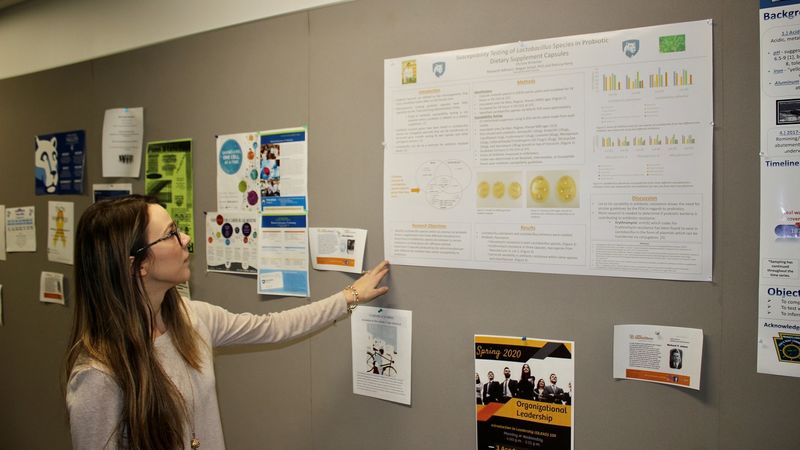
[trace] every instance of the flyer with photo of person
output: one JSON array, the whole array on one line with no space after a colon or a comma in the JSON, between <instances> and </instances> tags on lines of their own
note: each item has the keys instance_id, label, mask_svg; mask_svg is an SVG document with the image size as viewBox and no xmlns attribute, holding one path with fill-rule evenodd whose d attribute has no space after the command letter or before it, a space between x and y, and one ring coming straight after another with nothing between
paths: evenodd
<instances>
[{"instance_id":1,"label":"flyer with photo of person","mask_svg":"<svg viewBox=\"0 0 800 450\"><path fill-rule=\"evenodd\" d=\"M476 335L474 340L475 362L475 381L477 449L574 449L574 342L539 338Z\"/></svg>"},{"instance_id":2,"label":"flyer with photo of person","mask_svg":"<svg viewBox=\"0 0 800 450\"><path fill-rule=\"evenodd\" d=\"M327 270L354 273L362 273L367 230L350 228L309 228L311 260L313 268L317 270Z\"/></svg>"},{"instance_id":3,"label":"flyer with photo of person","mask_svg":"<svg viewBox=\"0 0 800 450\"><path fill-rule=\"evenodd\" d=\"M674 385L699 390L702 361L703 333L701 329L653 325L627 324L614 326L614 349L613 364L614 378L644 381Z\"/></svg>"}]
</instances>

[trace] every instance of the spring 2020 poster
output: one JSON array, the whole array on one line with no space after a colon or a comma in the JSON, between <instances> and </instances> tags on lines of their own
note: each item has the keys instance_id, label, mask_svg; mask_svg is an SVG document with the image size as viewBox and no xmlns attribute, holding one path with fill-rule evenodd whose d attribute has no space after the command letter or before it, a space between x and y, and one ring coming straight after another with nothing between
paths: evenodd
<instances>
[{"instance_id":1,"label":"spring 2020 poster","mask_svg":"<svg viewBox=\"0 0 800 450\"><path fill-rule=\"evenodd\" d=\"M575 401L574 360L575 342L535 338L477 335L474 339L477 449L481 450L496 449L511 449L515 450L532 449L568 450L574 448L574 410Z\"/></svg>"}]
</instances>

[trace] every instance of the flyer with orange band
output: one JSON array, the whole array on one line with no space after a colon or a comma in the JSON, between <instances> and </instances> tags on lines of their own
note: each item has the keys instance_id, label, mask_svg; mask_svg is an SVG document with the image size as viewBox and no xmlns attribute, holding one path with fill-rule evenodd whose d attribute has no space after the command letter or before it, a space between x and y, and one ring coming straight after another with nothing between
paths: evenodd
<instances>
[{"instance_id":1,"label":"flyer with orange band","mask_svg":"<svg viewBox=\"0 0 800 450\"><path fill-rule=\"evenodd\" d=\"M701 329L665 326L645 325L617 325L614 329L614 378L644 381L673 385L700 390L700 381L702 356L703 334Z\"/></svg>"}]
</instances>

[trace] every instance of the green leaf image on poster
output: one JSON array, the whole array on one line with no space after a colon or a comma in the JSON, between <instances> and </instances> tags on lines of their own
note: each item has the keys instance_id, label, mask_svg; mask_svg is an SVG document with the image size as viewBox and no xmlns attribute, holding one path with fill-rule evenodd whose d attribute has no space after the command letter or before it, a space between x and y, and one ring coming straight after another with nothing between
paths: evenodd
<instances>
[{"instance_id":1,"label":"green leaf image on poster","mask_svg":"<svg viewBox=\"0 0 800 450\"><path fill-rule=\"evenodd\" d=\"M660 53L665 53L682 52L686 50L686 42L684 33L679 35L663 36L659 36L659 49Z\"/></svg>"}]
</instances>

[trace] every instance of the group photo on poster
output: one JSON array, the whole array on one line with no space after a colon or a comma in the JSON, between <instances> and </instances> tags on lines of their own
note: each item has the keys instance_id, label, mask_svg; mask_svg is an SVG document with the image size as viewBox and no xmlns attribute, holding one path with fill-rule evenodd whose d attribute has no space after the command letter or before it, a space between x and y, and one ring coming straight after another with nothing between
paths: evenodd
<instances>
[{"instance_id":1,"label":"group photo on poster","mask_svg":"<svg viewBox=\"0 0 800 450\"><path fill-rule=\"evenodd\" d=\"M474 340L475 354L475 384L477 448L518 450L529 449L572 449L574 440L573 415L574 395L574 342L521 337L476 335Z\"/></svg>"}]
</instances>

